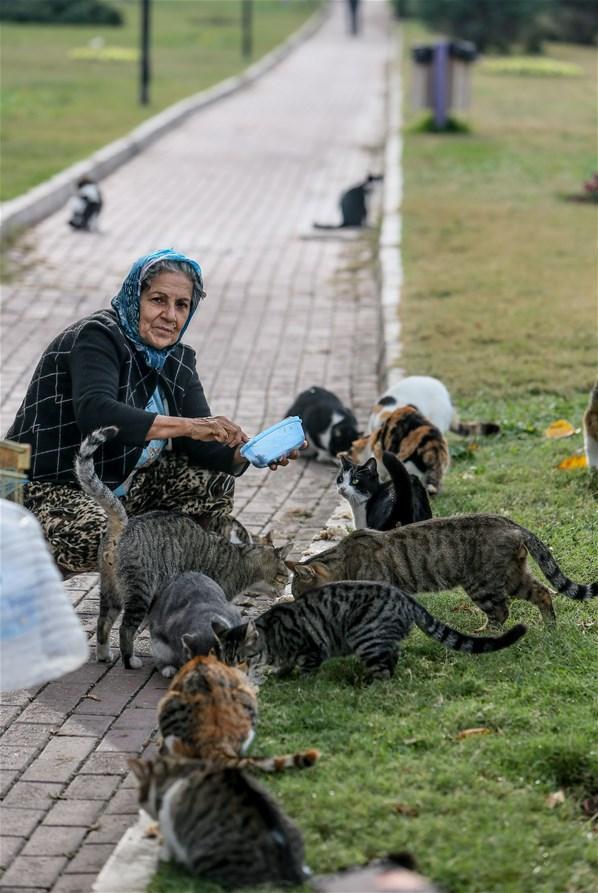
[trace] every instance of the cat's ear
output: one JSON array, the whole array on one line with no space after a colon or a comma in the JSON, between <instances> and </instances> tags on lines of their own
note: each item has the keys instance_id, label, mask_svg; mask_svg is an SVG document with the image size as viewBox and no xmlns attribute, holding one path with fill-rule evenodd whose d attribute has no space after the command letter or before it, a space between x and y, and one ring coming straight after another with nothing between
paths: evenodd
<instances>
[{"instance_id":1,"label":"cat's ear","mask_svg":"<svg viewBox=\"0 0 598 893\"><path fill-rule=\"evenodd\" d=\"M219 643L221 641L225 634L229 631L230 627L224 624L220 620L214 619L211 624L213 632ZM185 636L182 637L185 638Z\"/></svg>"},{"instance_id":2,"label":"cat's ear","mask_svg":"<svg viewBox=\"0 0 598 893\"><path fill-rule=\"evenodd\" d=\"M321 562L314 562L309 566L313 569L314 577L321 581L325 581L330 579L330 572L327 566Z\"/></svg>"},{"instance_id":3,"label":"cat's ear","mask_svg":"<svg viewBox=\"0 0 598 893\"><path fill-rule=\"evenodd\" d=\"M314 569L314 565L308 565L297 563L293 569L295 575L302 584L307 585L311 585L316 578L316 572Z\"/></svg>"},{"instance_id":4,"label":"cat's ear","mask_svg":"<svg viewBox=\"0 0 598 893\"><path fill-rule=\"evenodd\" d=\"M285 560L287 556L293 547L293 543L290 542L276 549L276 554L280 560Z\"/></svg>"},{"instance_id":5,"label":"cat's ear","mask_svg":"<svg viewBox=\"0 0 598 893\"><path fill-rule=\"evenodd\" d=\"M365 464L365 469L371 474L377 473L377 461L375 457L371 457Z\"/></svg>"},{"instance_id":6,"label":"cat's ear","mask_svg":"<svg viewBox=\"0 0 598 893\"><path fill-rule=\"evenodd\" d=\"M251 645L257 642L259 635L255 624L253 620L250 620L246 625L244 641L244 645Z\"/></svg>"},{"instance_id":7,"label":"cat's ear","mask_svg":"<svg viewBox=\"0 0 598 893\"><path fill-rule=\"evenodd\" d=\"M271 528L267 533L261 536L260 541L264 545L274 546L274 542Z\"/></svg>"},{"instance_id":8,"label":"cat's ear","mask_svg":"<svg viewBox=\"0 0 598 893\"><path fill-rule=\"evenodd\" d=\"M298 566L298 562L293 560L285 559L284 563L287 568L293 572L294 572L297 566Z\"/></svg>"},{"instance_id":9,"label":"cat's ear","mask_svg":"<svg viewBox=\"0 0 598 893\"><path fill-rule=\"evenodd\" d=\"M139 782L144 782L147 777L151 774L152 767L153 765L151 761L134 758L130 758L127 762L129 768L133 773Z\"/></svg>"},{"instance_id":10,"label":"cat's ear","mask_svg":"<svg viewBox=\"0 0 598 893\"><path fill-rule=\"evenodd\" d=\"M413 521L416 522L431 519L433 515L428 493L426 489L419 478L414 475L410 475L412 493L413 515Z\"/></svg>"},{"instance_id":11,"label":"cat's ear","mask_svg":"<svg viewBox=\"0 0 598 893\"><path fill-rule=\"evenodd\" d=\"M191 633L186 633L182 635L181 640L183 648L183 654L187 662L196 656L195 652L193 648L194 637Z\"/></svg>"},{"instance_id":12,"label":"cat's ear","mask_svg":"<svg viewBox=\"0 0 598 893\"><path fill-rule=\"evenodd\" d=\"M340 461L342 469L346 470L352 466L350 460L348 451L341 451L336 454L336 458Z\"/></svg>"}]
</instances>

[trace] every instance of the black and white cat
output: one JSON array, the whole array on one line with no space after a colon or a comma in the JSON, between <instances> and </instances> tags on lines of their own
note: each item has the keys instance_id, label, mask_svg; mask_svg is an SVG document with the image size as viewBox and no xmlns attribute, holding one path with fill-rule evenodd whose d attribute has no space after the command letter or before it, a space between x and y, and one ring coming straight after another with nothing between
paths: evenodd
<instances>
[{"instance_id":1,"label":"black and white cat","mask_svg":"<svg viewBox=\"0 0 598 893\"><path fill-rule=\"evenodd\" d=\"M412 405L430 422L444 434L448 431L465 436L476 434L486 436L498 433L501 427L495 423L461 422L445 385L439 380L430 376L408 376L388 388L373 407L368 424L368 432L373 432L379 428L389 413L401 406Z\"/></svg>"},{"instance_id":2,"label":"black and white cat","mask_svg":"<svg viewBox=\"0 0 598 893\"><path fill-rule=\"evenodd\" d=\"M68 222L72 228L82 230L89 230L96 227L98 218L103 204L102 197L97 183L89 177L85 176L78 179L76 195L72 203L72 213Z\"/></svg>"},{"instance_id":3,"label":"black and white cat","mask_svg":"<svg viewBox=\"0 0 598 893\"><path fill-rule=\"evenodd\" d=\"M342 223L338 224L327 224L313 223L314 227L320 229L338 229L350 227L360 227L365 225L367 220L367 196L372 188L372 183L383 179L382 175L375 175L369 174L365 181L350 188L341 195L340 206Z\"/></svg>"},{"instance_id":4,"label":"black and white cat","mask_svg":"<svg viewBox=\"0 0 598 893\"><path fill-rule=\"evenodd\" d=\"M321 387L314 386L300 393L288 410L286 415L296 415L301 418L308 445L307 449L300 454L307 458L314 458L323 462L331 462L338 453L349 449L353 441L360 437L356 419L351 410L344 406L335 394Z\"/></svg>"},{"instance_id":5,"label":"black and white cat","mask_svg":"<svg viewBox=\"0 0 598 893\"><path fill-rule=\"evenodd\" d=\"M372 457L361 465L354 464L346 454L340 454L341 466L336 482L338 493L349 502L353 515L355 529L367 528L384 531L431 518L432 512L426 489L417 476L409 474L404 464L392 453L384 451L383 462L390 477L389 481L381 482L378 474L376 458Z\"/></svg>"},{"instance_id":6,"label":"black and white cat","mask_svg":"<svg viewBox=\"0 0 598 893\"><path fill-rule=\"evenodd\" d=\"M238 608L227 600L223 589L213 579L201 572L189 571L178 576L155 597L148 615L152 653L159 671L166 678L171 678L182 665L194 657L208 654L217 642L211 626L214 621L229 629L242 622L242 615Z\"/></svg>"}]
</instances>

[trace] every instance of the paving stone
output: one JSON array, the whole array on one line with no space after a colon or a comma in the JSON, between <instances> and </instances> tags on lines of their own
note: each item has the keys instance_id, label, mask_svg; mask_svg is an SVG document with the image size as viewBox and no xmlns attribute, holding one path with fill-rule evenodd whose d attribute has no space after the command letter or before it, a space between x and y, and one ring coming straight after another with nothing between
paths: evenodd
<instances>
[{"instance_id":1,"label":"paving stone","mask_svg":"<svg viewBox=\"0 0 598 893\"><path fill-rule=\"evenodd\" d=\"M5 746L19 746L23 745L30 748L42 748L48 741L54 729L53 725L37 725L20 722L15 722L4 732L0 738L0 745Z\"/></svg>"},{"instance_id":2,"label":"paving stone","mask_svg":"<svg viewBox=\"0 0 598 893\"><path fill-rule=\"evenodd\" d=\"M105 752L103 753L93 753L85 762L80 770L80 774L101 775L124 775L128 770L128 766L127 762L131 755L119 753Z\"/></svg>"},{"instance_id":3,"label":"paving stone","mask_svg":"<svg viewBox=\"0 0 598 893\"><path fill-rule=\"evenodd\" d=\"M45 824L38 827L30 837L22 852L23 855L49 856L64 856L71 858L78 848L87 832L87 827L52 827Z\"/></svg>"},{"instance_id":4,"label":"paving stone","mask_svg":"<svg viewBox=\"0 0 598 893\"><path fill-rule=\"evenodd\" d=\"M139 809L138 800L138 792L134 789L121 789L111 799L106 810L106 814L115 814L136 815Z\"/></svg>"},{"instance_id":5,"label":"paving stone","mask_svg":"<svg viewBox=\"0 0 598 893\"><path fill-rule=\"evenodd\" d=\"M51 893L91 893L96 876L95 872L88 874L63 874L52 888Z\"/></svg>"},{"instance_id":6,"label":"paving stone","mask_svg":"<svg viewBox=\"0 0 598 893\"><path fill-rule=\"evenodd\" d=\"M65 869L65 873L72 873L99 872L111 854L114 848L113 844L89 844L85 843L81 848Z\"/></svg>"},{"instance_id":7,"label":"paving stone","mask_svg":"<svg viewBox=\"0 0 598 893\"><path fill-rule=\"evenodd\" d=\"M116 775L94 775L88 774L84 775L78 774L68 786L61 797L65 799L109 800L120 784L120 776Z\"/></svg>"},{"instance_id":8,"label":"paving stone","mask_svg":"<svg viewBox=\"0 0 598 893\"><path fill-rule=\"evenodd\" d=\"M58 783L52 783L38 782L40 783L18 781L13 786L4 799L4 805L27 808L35 808L48 809L53 802L58 798L64 786Z\"/></svg>"},{"instance_id":9,"label":"paving stone","mask_svg":"<svg viewBox=\"0 0 598 893\"><path fill-rule=\"evenodd\" d=\"M22 709L20 706L0 706L0 728L4 729L11 721L21 713Z\"/></svg>"},{"instance_id":10,"label":"paving stone","mask_svg":"<svg viewBox=\"0 0 598 893\"><path fill-rule=\"evenodd\" d=\"M138 812L134 814L104 814L97 822L86 838L86 842L91 844L104 843L108 843L117 844L127 829L137 820Z\"/></svg>"},{"instance_id":11,"label":"paving stone","mask_svg":"<svg viewBox=\"0 0 598 893\"><path fill-rule=\"evenodd\" d=\"M0 797L4 797L12 786L16 778L18 778L19 774L18 770L6 770L2 769L0 772Z\"/></svg>"},{"instance_id":12,"label":"paving stone","mask_svg":"<svg viewBox=\"0 0 598 893\"><path fill-rule=\"evenodd\" d=\"M95 745L95 740L84 737L55 736L46 746L34 762L26 771L23 776L23 781L68 781Z\"/></svg>"},{"instance_id":13,"label":"paving stone","mask_svg":"<svg viewBox=\"0 0 598 893\"><path fill-rule=\"evenodd\" d=\"M101 738L114 720L116 716L110 715L94 715L79 713L73 715L63 723L57 731L57 735L82 736L87 736L97 738Z\"/></svg>"},{"instance_id":14,"label":"paving stone","mask_svg":"<svg viewBox=\"0 0 598 893\"><path fill-rule=\"evenodd\" d=\"M78 800L71 799L57 801L49 811L42 824L49 826L57 826L82 827L86 828L94 823L99 815L103 810L104 802L97 800Z\"/></svg>"},{"instance_id":15,"label":"paving stone","mask_svg":"<svg viewBox=\"0 0 598 893\"><path fill-rule=\"evenodd\" d=\"M0 889L11 886L15 888L40 887L49 888L56 880L67 862L66 858L62 857L24 856L18 856L8 869L0 882Z\"/></svg>"},{"instance_id":16,"label":"paving stone","mask_svg":"<svg viewBox=\"0 0 598 893\"><path fill-rule=\"evenodd\" d=\"M0 833L3 837L10 836L28 836L45 815L45 811L40 809L33 809L14 807L8 807L3 804L0 808Z\"/></svg>"},{"instance_id":17,"label":"paving stone","mask_svg":"<svg viewBox=\"0 0 598 893\"><path fill-rule=\"evenodd\" d=\"M129 730L120 729L110 730L102 740L97 749L97 754L109 751L133 754L139 753L147 742L153 730L151 729L142 728Z\"/></svg>"},{"instance_id":18,"label":"paving stone","mask_svg":"<svg viewBox=\"0 0 598 893\"><path fill-rule=\"evenodd\" d=\"M22 848L26 841L26 837L6 837L2 836L0 839L0 869L6 869Z\"/></svg>"}]
</instances>

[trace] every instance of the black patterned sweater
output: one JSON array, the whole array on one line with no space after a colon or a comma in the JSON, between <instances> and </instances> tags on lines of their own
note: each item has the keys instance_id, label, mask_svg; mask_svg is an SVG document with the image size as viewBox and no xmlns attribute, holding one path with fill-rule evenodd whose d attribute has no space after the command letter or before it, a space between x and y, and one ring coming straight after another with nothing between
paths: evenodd
<instances>
[{"instance_id":1,"label":"black patterned sweater","mask_svg":"<svg viewBox=\"0 0 598 893\"><path fill-rule=\"evenodd\" d=\"M113 310L101 310L71 325L52 340L42 355L14 421L5 436L14 441L29 443L32 449L30 480L75 483L74 460L83 438L97 428L116 424L120 434L97 451L94 458L97 474L112 490L123 482L133 469L146 442L146 435L157 415L144 409L157 384L166 399L170 416L193 418L210 416L210 411L195 365L195 351L180 342L170 354L160 372L147 366L142 354L126 339ZM241 469L233 464L234 450L226 445L197 441L187 438L175 438L172 442L173 451L187 454L191 463L209 469L238 475Z\"/></svg>"}]
</instances>

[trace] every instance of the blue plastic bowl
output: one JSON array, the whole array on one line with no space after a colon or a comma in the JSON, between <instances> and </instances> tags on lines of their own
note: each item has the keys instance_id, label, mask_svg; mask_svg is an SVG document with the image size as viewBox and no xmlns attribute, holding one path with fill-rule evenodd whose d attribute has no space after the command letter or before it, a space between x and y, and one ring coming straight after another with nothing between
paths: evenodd
<instances>
[{"instance_id":1,"label":"blue plastic bowl","mask_svg":"<svg viewBox=\"0 0 598 893\"><path fill-rule=\"evenodd\" d=\"M240 452L243 457L256 467L263 468L285 456L292 451L301 447L305 439L301 418L297 416L292 416L284 419L256 435L241 447Z\"/></svg>"}]
</instances>

